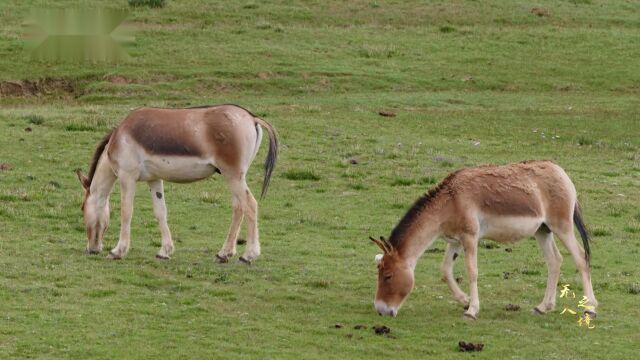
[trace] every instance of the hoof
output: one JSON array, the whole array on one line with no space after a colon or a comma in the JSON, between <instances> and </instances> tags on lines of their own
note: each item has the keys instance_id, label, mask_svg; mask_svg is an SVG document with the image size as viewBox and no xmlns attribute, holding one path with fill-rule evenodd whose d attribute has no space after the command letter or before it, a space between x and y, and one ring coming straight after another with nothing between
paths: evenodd
<instances>
[{"instance_id":1,"label":"hoof","mask_svg":"<svg viewBox=\"0 0 640 360\"><path fill-rule=\"evenodd\" d=\"M114 260L119 260L123 257L117 255L111 251L109 251L109 253L107 257L107 259Z\"/></svg>"},{"instance_id":2,"label":"hoof","mask_svg":"<svg viewBox=\"0 0 640 360\"><path fill-rule=\"evenodd\" d=\"M586 310L582 313L586 316L587 314L591 319L595 319L597 315L597 313L591 310Z\"/></svg>"},{"instance_id":3,"label":"hoof","mask_svg":"<svg viewBox=\"0 0 640 360\"><path fill-rule=\"evenodd\" d=\"M169 260L170 258L169 256L165 256L158 254L155 255L156 259L165 260Z\"/></svg>"},{"instance_id":4,"label":"hoof","mask_svg":"<svg viewBox=\"0 0 640 360\"><path fill-rule=\"evenodd\" d=\"M534 315L543 315L546 313L542 311L537 307L534 307L534 309L532 311Z\"/></svg>"},{"instance_id":5,"label":"hoof","mask_svg":"<svg viewBox=\"0 0 640 360\"><path fill-rule=\"evenodd\" d=\"M252 261L245 258L241 256L239 259L239 262L243 263L247 265L251 265L252 263Z\"/></svg>"},{"instance_id":6,"label":"hoof","mask_svg":"<svg viewBox=\"0 0 640 360\"><path fill-rule=\"evenodd\" d=\"M102 250L97 250L85 249L85 255L95 255L100 253L101 251Z\"/></svg>"},{"instance_id":7,"label":"hoof","mask_svg":"<svg viewBox=\"0 0 640 360\"><path fill-rule=\"evenodd\" d=\"M474 321L478 319L477 318L476 316L469 313L464 313L463 315L463 319L466 320L470 320Z\"/></svg>"},{"instance_id":8,"label":"hoof","mask_svg":"<svg viewBox=\"0 0 640 360\"><path fill-rule=\"evenodd\" d=\"M221 256L217 254L214 256L216 256L215 261L218 263L228 263L229 260L227 256Z\"/></svg>"}]
</instances>

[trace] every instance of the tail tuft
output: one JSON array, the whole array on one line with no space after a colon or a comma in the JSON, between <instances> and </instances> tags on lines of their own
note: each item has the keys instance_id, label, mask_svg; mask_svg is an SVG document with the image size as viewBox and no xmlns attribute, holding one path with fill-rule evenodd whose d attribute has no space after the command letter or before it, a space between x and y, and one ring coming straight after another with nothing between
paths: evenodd
<instances>
[{"instance_id":1,"label":"tail tuft","mask_svg":"<svg viewBox=\"0 0 640 360\"><path fill-rule=\"evenodd\" d=\"M573 218L574 223L582 239L585 252L585 260L589 266L590 258L589 235L583 220L581 213L580 207L577 201L576 201Z\"/></svg>"},{"instance_id":2,"label":"tail tuft","mask_svg":"<svg viewBox=\"0 0 640 360\"><path fill-rule=\"evenodd\" d=\"M253 117L259 125L264 127L267 131L269 138L269 148L268 152L267 157L264 164L265 172L261 194L261 199L265 196L271 179L272 173L277 161L278 151L278 136L276 131L274 127L270 124L264 120L257 117Z\"/></svg>"}]
</instances>

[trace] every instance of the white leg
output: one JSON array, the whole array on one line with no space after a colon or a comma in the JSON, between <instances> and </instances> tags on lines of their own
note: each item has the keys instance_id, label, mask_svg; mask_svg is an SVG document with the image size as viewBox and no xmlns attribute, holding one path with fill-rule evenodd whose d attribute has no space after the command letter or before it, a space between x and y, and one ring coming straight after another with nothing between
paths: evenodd
<instances>
[{"instance_id":1,"label":"white leg","mask_svg":"<svg viewBox=\"0 0 640 360\"><path fill-rule=\"evenodd\" d=\"M447 244L445 252L441 269L442 273L442 278L448 285L452 293L454 298L463 305L469 305L469 296L462 291L455 279L453 273L453 265L456 258L462 251L462 248L459 246Z\"/></svg>"},{"instance_id":2,"label":"white leg","mask_svg":"<svg viewBox=\"0 0 640 360\"><path fill-rule=\"evenodd\" d=\"M123 177L120 177L121 193L121 224L120 237L116 247L111 250L108 257L112 259L119 259L125 256L129 250L130 246L130 233L131 221L133 213L133 204L135 193L135 186L136 182L135 179L131 179Z\"/></svg>"},{"instance_id":3,"label":"white leg","mask_svg":"<svg viewBox=\"0 0 640 360\"><path fill-rule=\"evenodd\" d=\"M533 309L536 313L543 314L553 310L555 308L557 285L560 273L562 261L562 257L555 244L553 233L544 231L538 231L535 235L537 241L542 251L548 267L548 275L546 291L542 303L541 303Z\"/></svg>"},{"instance_id":4,"label":"white leg","mask_svg":"<svg viewBox=\"0 0 640 360\"><path fill-rule=\"evenodd\" d=\"M477 271L477 249L478 239L468 236L462 240L464 249L466 269L469 277L469 284L470 298L469 307L464 314L465 318L475 320L480 309L479 300L479 295L477 283L478 272Z\"/></svg>"},{"instance_id":5,"label":"white leg","mask_svg":"<svg viewBox=\"0 0 640 360\"><path fill-rule=\"evenodd\" d=\"M258 226L257 220L258 212L257 202L245 183L245 190L244 213L247 219L247 245L244 253L240 259L241 260L249 263L259 257L261 249L260 248Z\"/></svg>"},{"instance_id":6,"label":"white leg","mask_svg":"<svg viewBox=\"0 0 640 360\"><path fill-rule=\"evenodd\" d=\"M162 245L156 257L162 259L169 259L171 254L173 253L174 247L169 227L167 221L167 213L162 179L148 182L150 189L154 213L159 225L162 239Z\"/></svg>"},{"instance_id":7,"label":"white leg","mask_svg":"<svg viewBox=\"0 0 640 360\"><path fill-rule=\"evenodd\" d=\"M232 219L227 238L223 246L216 256L218 262L222 262L223 263L228 262L228 258L235 256L236 250L237 239L243 218L243 214L241 200L234 193L233 198L233 202Z\"/></svg>"},{"instance_id":8,"label":"white leg","mask_svg":"<svg viewBox=\"0 0 640 360\"><path fill-rule=\"evenodd\" d=\"M589 312L595 314L598 303L595 297L592 286L589 267L585 259L585 251L579 246L577 241L573 232L573 228L571 226L571 230L564 233L556 233L572 256L573 259L581 275L582 282L584 293L588 300L587 304L594 307Z\"/></svg>"}]
</instances>

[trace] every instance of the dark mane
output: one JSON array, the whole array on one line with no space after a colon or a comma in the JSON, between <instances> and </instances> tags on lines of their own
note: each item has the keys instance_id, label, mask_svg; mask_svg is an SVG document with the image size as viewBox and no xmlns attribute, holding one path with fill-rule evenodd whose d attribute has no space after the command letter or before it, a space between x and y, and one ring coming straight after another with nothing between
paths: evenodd
<instances>
[{"instance_id":1,"label":"dark mane","mask_svg":"<svg viewBox=\"0 0 640 360\"><path fill-rule=\"evenodd\" d=\"M93 177L94 177L98 162L114 130L113 129L103 137L97 146L91 163L90 168L88 175L89 184L91 184Z\"/></svg>"},{"instance_id":2,"label":"dark mane","mask_svg":"<svg viewBox=\"0 0 640 360\"><path fill-rule=\"evenodd\" d=\"M435 187L431 189L426 193L416 200L412 206L392 231L390 236L389 241L394 248L400 245L404 238L404 236L411 226L417 219L420 215L436 197L440 193L448 189L453 179L460 170L451 173Z\"/></svg>"},{"instance_id":3,"label":"dark mane","mask_svg":"<svg viewBox=\"0 0 640 360\"><path fill-rule=\"evenodd\" d=\"M187 107L184 109L200 109L213 107L226 106L234 106L239 108L245 111L253 117L259 117L253 113L249 110L239 105L231 103L223 103L225 104L213 105L204 105Z\"/></svg>"}]
</instances>

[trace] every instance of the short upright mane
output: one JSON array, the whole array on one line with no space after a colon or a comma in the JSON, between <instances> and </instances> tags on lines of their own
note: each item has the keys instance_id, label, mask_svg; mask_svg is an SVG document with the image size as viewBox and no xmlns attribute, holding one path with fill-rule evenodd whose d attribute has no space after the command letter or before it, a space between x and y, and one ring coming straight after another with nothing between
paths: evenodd
<instances>
[{"instance_id":1,"label":"short upright mane","mask_svg":"<svg viewBox=\"0 0 640 360\"><path fill-rule=\"evenodd\" d=\"M399 246L403 240L404 236L411 226L417 219L420 215L439 193L448 188L454 177L460 171L456 171L451 173L435 187L430 190L419 198L416 201L392 231L390 236L389 241L393 247Z\"/></svg>"},{"instance_id":2,"label":"short upright mane","mask_svg":"<svg viewBox=\"0 0 640 360\"><path fill-rule=\"evenodd\" d=\"M114 130L113 129L103 137L97 146L91 163L90 168L88 175L89 184L91 184L93 177L94 177L98 162Z\"/></svg>"}]
</instances>

